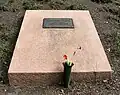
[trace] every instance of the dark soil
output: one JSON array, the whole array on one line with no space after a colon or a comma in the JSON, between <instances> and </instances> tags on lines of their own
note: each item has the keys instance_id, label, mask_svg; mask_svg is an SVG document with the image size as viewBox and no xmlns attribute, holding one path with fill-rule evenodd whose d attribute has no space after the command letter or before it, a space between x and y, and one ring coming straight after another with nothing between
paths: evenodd
<instances>
[{"instance_id":1,"label":"dark soil","mask_svg":"<svg viewBox=\"0 0 120 95\"><path fill-rule=\"evenodd\" d=\"M0 0L0 83L0 95L120 95L120 0L91 0L93 1L87 0ZM22 88L18 87L12 87L8 86L7 72L9 67L10 62L15 45L20 28L24 14L26 9L43 9L68 10L89 10L98 32L99 36L101 40L110 63L114 72L113 73L113 77L111 81L105 80L94 83L83 83L72 82L70 88L66 89L58 85L54 85L45 87L38 86L40 87L26 87Z\"/></svg>"}]
</instances>

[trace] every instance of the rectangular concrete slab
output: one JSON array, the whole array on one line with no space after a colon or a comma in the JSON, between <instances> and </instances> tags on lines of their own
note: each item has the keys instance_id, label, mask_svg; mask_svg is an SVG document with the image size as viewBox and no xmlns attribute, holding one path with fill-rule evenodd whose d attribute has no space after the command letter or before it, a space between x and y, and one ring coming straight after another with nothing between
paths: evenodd
<instances>
[{"instance_id":1,"label":"rectangular concrete slab","mask_svg":"<svg viewBox=\"0 0 120 95\"><path fill-rule=\"evenodd\" d=\"M100 75L102 79L110 79L112 71L106 55L100 40L93 22L91 17L89 11L71 10L27 10L25 14L24 18L19 35L15 48L11 62L9 69L8 74L10 85L21 85L19 86L26 85L40 85L45 84L49 85L54 83L58 83L58 81L62 80L63 65L62 64L64 61L63 56L64 54L68 55L70 61L71 60L74 64L74 65L72 69L72 80L76 81L87 80L94 80L100 77ZM44 18L72 18L73 20L74 28L44 28L42 27Z\"/></svg>"}]
</instances>

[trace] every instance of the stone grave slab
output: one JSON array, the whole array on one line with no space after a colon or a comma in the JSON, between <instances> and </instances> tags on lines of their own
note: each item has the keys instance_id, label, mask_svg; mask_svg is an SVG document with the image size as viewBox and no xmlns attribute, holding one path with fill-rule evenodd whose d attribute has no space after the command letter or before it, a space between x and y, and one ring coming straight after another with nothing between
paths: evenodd
<instances>
[{"instance_id":1,"label":"stone grave slab","mask_svg":"<svg viewBox=\"0 0 120 95\"><path fill-rule=\"evenodd\" d=\"M89 81L99 79L111 79L111 77L112 71L106 55L93 22L90 14L89 11L73 10L27 10L25 14L23 22L20 31L14 51L8 72L8 76L10 85L17 86L49 85L59 83L62 79L63 71L63 67L62 63L64 62L63 56L64 54L68 55L70 61L71 60L74 64L74 65L72 69L72 74L71 76L73 81L77 81L80 82L84 80L85 81ZM47 18L66 18L71 19L73 20L72 29L71 27L47 27L43 27L43 21ZM60 19L61 24L57 23L58 26L63 24L62 23ZM49 22L48 26L51 25ZM54 22L53 25L55 24ZM68 25L69 26L70 22Z\"/></svg>"}]
</instances>

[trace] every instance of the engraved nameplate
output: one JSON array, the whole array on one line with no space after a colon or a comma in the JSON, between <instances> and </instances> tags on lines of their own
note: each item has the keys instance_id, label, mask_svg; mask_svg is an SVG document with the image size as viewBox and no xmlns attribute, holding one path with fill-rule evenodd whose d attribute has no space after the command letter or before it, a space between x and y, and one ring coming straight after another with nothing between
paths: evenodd
<instances>
[{"instance_id":1,"label":"engraved nameplate","mask_svg":"<svg viewBox=\"0 0 120 95\"><path fill-rule=\"evenodd\" d=\"M74 28L73 19L71 18L44 18L43 21L43 28Z\"/></svg>"}]
</instances>

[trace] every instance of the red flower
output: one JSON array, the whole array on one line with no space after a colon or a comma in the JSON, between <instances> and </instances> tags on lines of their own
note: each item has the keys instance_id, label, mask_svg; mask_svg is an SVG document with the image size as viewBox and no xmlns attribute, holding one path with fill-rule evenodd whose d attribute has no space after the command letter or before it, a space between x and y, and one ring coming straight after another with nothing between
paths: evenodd
<instances>
[{"instance_id":1,"label":"red flower","mask_svg":"<svg viewBox=\"0 0 120 95\"><path fill-rule=\"evenodd\" d=\"M67 55L65 55L63 56L66 61L67 59Z\"/></svg>"}]
</instances>

